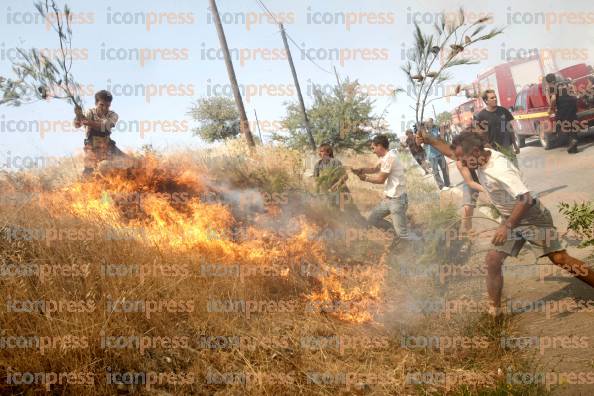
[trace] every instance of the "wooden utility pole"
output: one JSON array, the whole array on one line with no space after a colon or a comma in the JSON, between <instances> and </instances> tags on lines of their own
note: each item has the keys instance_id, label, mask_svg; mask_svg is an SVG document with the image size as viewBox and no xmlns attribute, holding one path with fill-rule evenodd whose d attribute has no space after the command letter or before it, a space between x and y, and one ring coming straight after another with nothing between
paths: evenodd
<instances>
[{"instance_id":1,"label":"wooden utility pole","mask_svg":"<svg viewBox=\"0 0 594 396\"><path fill-rule=\"evenodd\" d=\"M289 62L300 105L301 110L304 120L305 127L308 135L310 145L312 150L316 152L316 146L315 141L312 134L311 128L305 107L304 102L295 68L289 46L287 40L286 35L283 24L280 23L281 34L287 54L288 62Z\"/></svg>"},{"instance_id":2,"label":"wooden utility pole","mask_svg":"<svg viewBox=\"0 0 594 396\"><path fill-rule=\"evenodd\" d=\"M256 109L254 109L254 112L257 126L260 139L261 145L263 145L264 144L263 139L261 133L261 131L260 126L257 114Z\"/></svg>"},{"instance_id":3,"label":"wooden utility pole","mask_svg":"<svg viewBox=\"0 0 594 396\"><path fill-rule=\"evenodd\" d=\"M238 85L233 66L229 52L229 50L223 28L216 4L215 0L209 0L212 14L213 13L215 25L217 30L219 41L224 54L224 58L228 74L233 91L236 104L240 117L240 128L249 146L254 148L255 144L250 129L247 117Z\"/></svg>"}]
</instances>

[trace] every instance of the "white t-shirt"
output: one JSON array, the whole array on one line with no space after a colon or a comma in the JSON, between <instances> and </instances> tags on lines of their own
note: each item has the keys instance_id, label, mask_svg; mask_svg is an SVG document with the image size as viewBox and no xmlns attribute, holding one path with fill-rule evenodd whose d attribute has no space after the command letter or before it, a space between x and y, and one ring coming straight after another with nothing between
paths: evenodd
<instances>
[{"instance_id":1,"label":"white t-shirt","mask_svg":"<svg viewBox=\"0 0 594 396\"><path fill-rule=\"evenodd\" d=\"M384 183L384 192L386 196L392 198L397 197L406 191L405 169L398 157L398 152L394 149L387 152L385 156L380 159L380 173L388 173L388 177Z\"/></svg>"},{"instance_id":2,"label":"white t-shirt","mask_svg":"<svg viewBox=\"0 0 594 396\"><path fill-rule=\"evenodd\" d=\"M484 149L491 152L490 160L482 167L477 168L477 175L481 185L484 187L492 203L504 217L510 216L517 201L517 197L526 193L529 191L522 180L522 175L518 168L502 154L496 150Z\"/></svg>"}]
</instances>

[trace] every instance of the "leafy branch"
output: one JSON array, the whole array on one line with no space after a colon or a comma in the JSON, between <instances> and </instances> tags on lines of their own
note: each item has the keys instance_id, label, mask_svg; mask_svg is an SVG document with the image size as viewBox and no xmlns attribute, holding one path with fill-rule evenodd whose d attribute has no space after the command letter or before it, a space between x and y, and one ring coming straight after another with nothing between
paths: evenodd
<instances>
[{"instance_id":1,"label":"leafy branch","mask_svg":"<svg viewBox=\"0 0 594 396\"><path fill-rule=\"evenodd\" d=\"M34 47L28 50L16 48L23 61L13 61L12 67L15 77L10 79L0 78L0 104L18 106L52 98L66 100L74 106L77 114L82 114L82 101L80 95L80 86L74 80L71 73L72 65L72 38L71 13L70 8L66 4L61 11L54 0L47 0L35 4L36 9L44 19L58 35L60 47L60 51L54 61Z\"/></svg>"},{"instance_id":2,"label":"leafy branch","mask_svg":"<svg viewBox=\"0 0 594 396\"><path fill-rule=\"evenodd\" d=\"M415 23L414 39L415 43L411 59L401 67L413 88L415 104L415 121L418 123L423 120L425 108L428 103L434 100L457 95L462 87L457 87L454 95L447 95L428 101L428 97L433 85L442 83L452 77L447 72L454 67L464 65L479 63L461 56L466 49L481 41L489 40L503 32L503 28L495 28L485 34L479 35L485 28L491 17L484 17L472 23L467 22L462 8L460 8L458 18L446 22L445 14L440 15L438 20L434 25L435 32L431 34L424 34L419 25ZM432 70L435 63L439 59L440 65L436 70ZM472 33L468 33L470 29L473 29Z\"/></svg>"},{"instance_id":3,"label":"leafy branch","mask_svg":"<svg viewBox=\"0 0 594 396\"><path fill-rule=\"evenodd\" d=\"M583 202L579 203L575 202L571 204L562 201L559 205L559 212L565 216L568 221L568 230L574 231L581 240L579 247L594 246L594 203L590 202Z\"/></svg>"}]
</instances>

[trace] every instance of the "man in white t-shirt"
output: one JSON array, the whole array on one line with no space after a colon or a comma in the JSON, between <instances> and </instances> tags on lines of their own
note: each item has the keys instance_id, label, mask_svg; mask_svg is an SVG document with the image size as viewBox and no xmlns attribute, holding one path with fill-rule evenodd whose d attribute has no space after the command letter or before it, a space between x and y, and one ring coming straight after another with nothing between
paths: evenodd
<instances>
[{"instance_id":1,"label":"man in white t-shirt","mask_svg":"<svg viewBox=\"0 0 594 396\"><path fill-rule=\"evenodd\" d=\"M406 192L406 182L404 165L398 158L397 150L389 150L389 141L386 135L377 135L372 140L371 149L380 159L379 163L373 168L369 168L351 169L362 180L374 184L384 184L384 198L372 211L368 220L371 225L389 231L394 230L396 233L395 244L401 239L409 239L406 214L408 206L408 200ZM391 216L392 224L384 218L389 215Z\"/></svg>"},{"instance_id":2,"label":"man in white t-shirt","mask_svg":"<svg viewBox=\"0 0 594 396\"><path fill-rule=\"evenodd\" d=\"M488 311L494 316L501 313L500 302L503 285L502 263L507 256L517 257L525 242L529 242L540 257L547 256L552 262L568 271L581 280L594 287L594 272L581 261L570 256L561 242L550 212L538 200L533 198L521 178L521 174L517 167L502 154L497 151L485 148L484 138L477 133L463 132L456 136L450 146L442 140L424 133L418 138L419 142L431 145L448 157L461 161L464 166L475 170L480 183L503 219L492 240L493 249L487 253L485 261L487 269L487 290L492 303Z\"/></svg>"}]
</instances>

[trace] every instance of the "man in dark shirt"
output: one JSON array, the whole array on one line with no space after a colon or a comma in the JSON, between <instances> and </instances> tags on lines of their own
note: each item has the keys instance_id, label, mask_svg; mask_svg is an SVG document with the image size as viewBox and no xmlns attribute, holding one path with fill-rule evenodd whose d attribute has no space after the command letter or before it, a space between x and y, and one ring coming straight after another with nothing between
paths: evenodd
<instances>
[{"instance_id":1,"label":"man in dark shirt","mask_svg":"<svg viewBox=\"0 0 594 396\"><path fill-rule=\"evenodd\" d=\"M512 114L506 109L497 105L497 96L494 90L490 89L483 92L482 98L487 107L474 116L478 129L485 133L486 140L492 148L501 152L513 162L518 167L516 155L519 154L520 150L517 144L511 122L514 118Z\"/></svg>"},{"instance_id":2,"label":"man in dark shirt","mask_svg":"<svg viewBox=\"0 0 594 396\"><path fill-rule=\"evenodd\" d=\"M578 152L578 146L577 133L580 129L577 114L577 106L578 98L571 91L571 87L569 83L565 82L559 82L556 87L556 92L551 95L549 113L555 113L556 121L556 130L557 134L567 133L569 137L570 141L567 153L574 154Z\"/></svg>"}]
</instances>

